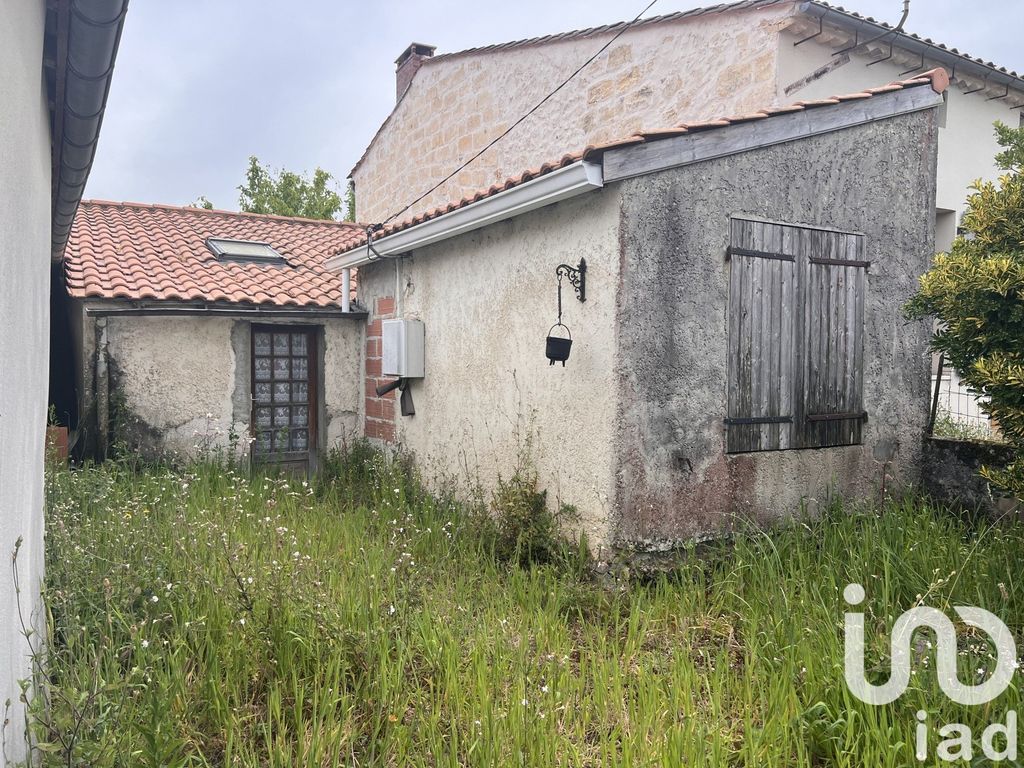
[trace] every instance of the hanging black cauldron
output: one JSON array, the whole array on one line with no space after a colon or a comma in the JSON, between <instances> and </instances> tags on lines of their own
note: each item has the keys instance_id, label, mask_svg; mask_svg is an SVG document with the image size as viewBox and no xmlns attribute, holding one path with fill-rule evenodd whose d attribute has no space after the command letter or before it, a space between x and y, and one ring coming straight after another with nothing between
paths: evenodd
<instances>
[{"instance_id":1,"label":"hanging black cauldron","mask_svg":"<svg viewBox=\"0 0 1024 768\"><path fill-rule=\"evenodd\" d=\"M551 366L560 361L564 367L569 356L572 344L572 337L570 329L562 323L562 277L568 278L575 289L578 299L583 303L586 299L586 274L587 268L585 259L581 259L577 268L562 263L556 268L557 284L557 306L558 312L556 324L550 328L546 339L546 356ZM561 336L553 335L556 328L563 328L567 336Z\"/></svg>"},{"instance_id":2,"label":"hanging black cauldron","mask_svg":"<svg viewBox=\"0 0 1024 768\"><path fill-rule=\"evenodd\" d=\"M546 356L549 361L549 365L553 365L557 362L561 362L563 367L570 354L572 343L571 333L568 327L559 322L552 326L546 339ZM564 337L552 335L555 329L560 327L563 328L569 337Z\"/></svg>"}]
</instances>

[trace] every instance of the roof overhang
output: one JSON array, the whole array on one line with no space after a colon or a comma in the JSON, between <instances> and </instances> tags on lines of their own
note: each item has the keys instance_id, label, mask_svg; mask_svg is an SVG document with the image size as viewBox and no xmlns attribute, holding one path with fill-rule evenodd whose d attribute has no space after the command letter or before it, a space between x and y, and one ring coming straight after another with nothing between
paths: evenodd
<instances>
[{"instance_id":1,"label":"roof overhang","mask_svg":"<svg viewBox=\"0 0 1024 768\"><path fill-rule=\"evenodd\" d=\"M52 206L51 247L54 258L61 258L92 165L129 0L54 0L48 5L44 46L44 67L50 104L52 159Z\"/></svg>"},{"instance_id":2,"label":"roof overhang","mask_svg":"<svg viewBox=\"0 0 1024 768\"><path fill-rule=\"evenodd\" d=\"M72 297L77 301L82 302L86 315L92 317L189 317L193 316L212 317L239 317L262 318L266 321L327 319L331 318L360 320L367 317L368 313L361 309L346 311L339 306L312 306L249 304L222 302L182 302L169 300L139 301L93 297Z\"/></svg>"},{"instance_id":3,"label":"roof overhang","mask_svg":"<svg viewBox=\"0 0 1024 768\"><path fill-rule=\"evenodd\" d=\"M579 161L440 216L372 241L372 251L364 244L326 260L326 268L334 271L364 265L381 257L395 256L564 200L601 188L604 182L601 164L584 161Z\"/></svg>"},{"instance_id":4,"label":"roof overhang","mask_svg":"<svg viewBox=\"0 0 1024 768\"><path fill-rule=\"evenodd\" d=\"M971 77L988 85L1005 86L1024 93L1024 80L1016 74L994 65L977 60L972 57L925 39L899 31L889 25L851 13L818 0L806 0L798 6L798 11L806 16L860 35L861 43L871 41L875 45L884 46L891 42L896 47L916 56L921 56L923 69L925 58L948 67L953 71L956 77Z\"/></svg>"}]
</instances>

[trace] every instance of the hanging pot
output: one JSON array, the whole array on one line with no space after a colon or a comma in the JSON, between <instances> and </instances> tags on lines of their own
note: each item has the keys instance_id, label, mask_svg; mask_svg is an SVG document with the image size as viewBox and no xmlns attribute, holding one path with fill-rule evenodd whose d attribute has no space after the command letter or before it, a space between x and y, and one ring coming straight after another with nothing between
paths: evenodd
<instances>
[{"instance_id":1,"label":"hanging pot","mask_svg":"<svg viewBox=\"0 0 1024 768\"><path fill-rule=\"evenodd\" d=\"M557 323L552 326L546 339L546 356L549 361L549 365L553 365L557 362L561 362L564 368L565 362L569 356L572 343L571 332L568 327L561 323ZM568 335L568 337L555 336L551 334L558 326L564 328Z\"/></svg>"}]
</instances>

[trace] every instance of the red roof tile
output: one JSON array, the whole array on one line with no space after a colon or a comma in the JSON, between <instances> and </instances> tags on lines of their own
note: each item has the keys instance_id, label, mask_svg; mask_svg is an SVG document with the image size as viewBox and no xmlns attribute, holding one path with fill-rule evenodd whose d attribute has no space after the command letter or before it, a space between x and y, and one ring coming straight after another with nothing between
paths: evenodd
<instances>
[{"instance_id":1,"label":"red roof tile","mask_svg":"<svg viewBox=\"0 0 1024 768\"><path fill-rule=\"evenodd\" d=\"M337 307L341 300L341 280L323 267L324 259L365 239L363 226L348 223L169 206L87 200L80 204L65 253L65 273L68 292L72 297L141 300L201 301L300 307ZM204 243L208 237L267 242L287 260L287 266L219 261Z\"/></svg>"},{"instance_id":2,"label":"red roof tile","mask_svg":"<svg viewBox=\"0 0 1024 768\"><path fill-rule=\"evenodd\" d=\"M810 101L801 101L789 106L770 108L742 116L691 123L683 123L672 127L642 132L620 139L589 147L578 153L564 155L559 161L544 164L537 169L529 170L509 179L503 184L493 185L489 188L405 220L385 225L374 234L376 238L387 236L436 218L584 159L595 159L608 150L675 137L683 134L714 130L732 125L806 110L827 108L846 102L866 99L881 94L927 85L938 93L944 92L950 83L948 73L940 67L901 81L859 92ZM365 243L365 236L360 236L338 252L343 253Z\"/></svg>"}]
</instances>

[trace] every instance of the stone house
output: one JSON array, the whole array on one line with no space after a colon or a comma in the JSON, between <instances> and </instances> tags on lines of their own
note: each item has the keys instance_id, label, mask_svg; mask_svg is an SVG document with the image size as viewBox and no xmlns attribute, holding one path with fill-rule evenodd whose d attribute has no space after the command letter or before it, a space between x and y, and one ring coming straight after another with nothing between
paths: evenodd
<instances>
[{"instance_id":1,"label":"stone house","mask_svg":"<svg viewBox=\"0 0 1024 768\"><path fill-rule=\"evenodd\" d=\"M448 53L436 53L432 46L414 43L397 59L397 103L350 173L356 190L357 220L372 223L404 219L501 182L540 157L554 157L648 128L748 113L757 109L856 91L870 84L894 81L934 67L944 67L952 80L940 113L936 208L937 250L945 250L953 238L970 182L979 177L996 178L994 120L1017 125L1024 105L1024 81L1018 73L817 0L744 0L644 19L631 26L616 24ZM512 124L614 37L609 48L512 132L445 183L418 199ZM913 6L910 19L934 11L922 4Z\"/></svg>"},{"instance_id":2,"label":"stone house","mask_svg":"<svg viewBox=\"0 0 1024 768\"><path fill-rule=\"evenodd\" d=\"M340 280L324 268L324 259L362 237L363 228L345 223L157 205L85 201L80 206L67 247L65 268L71 330L67 364L74 372L80 405L74 438L77 452L104 456L114 440L148 456L216 449L250 452L255 462L268 461L303 470L313 469L324 449L350 438L359 431L362 386L359 374L365 313L352 310Z\"/></svg>"},{"instance_id":3,"label":"stone house","mask_svg":"<svg viewBox=\"0 0 1024 768\"><path fill-rule=\"evenodd\" d=\"M47 421L47 384L52 264L61 258L72 219L91 168L127 4L126 0L94 0L86 4L69 0L5 0L0 27L0 320L5 331L0 338L0 549L4 566L0 572L0 703L7 702L0 717L0 766L21 764L27 759L24 710L18 680L31 680L33 669L19 619L19 606L39 642L46 626L39 595L44 569L44 432ZM20 582L20 598L16 591L11 559L18 541L22 542L14 565Z\"/></svg>"},{"instance_id":4,"label":"stone house","mask_svg":"<svg viewBox=\"0 0 1024 768\"><path fill-rule=\"evenodd\" d=\"M572 153L425 213L378 228L327 262L331 270L359 270L359 298L371 313L365 345L365 434L409 449L428 478L476 489L510 473L526 447L551 503L575 506L592 548L650 551L729 530L738 519L773 520L838 493L870 498L883 484L914 483L920 476L921 439L927 416L929 326L905 321L900 310L934 253L936 166L948 75L939 67L913 79L834 97L639 133ZM571 329L572 345L566 367L545 360L545 336L557 317ZM386 390L397 375L402 379L404 403Z\"/></svg>"}]
</instances>

